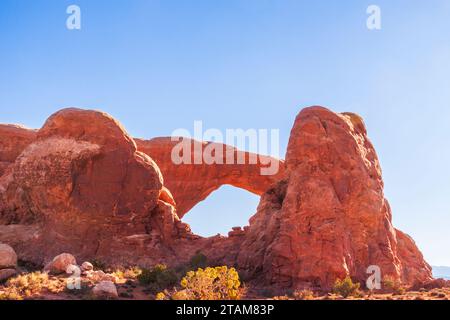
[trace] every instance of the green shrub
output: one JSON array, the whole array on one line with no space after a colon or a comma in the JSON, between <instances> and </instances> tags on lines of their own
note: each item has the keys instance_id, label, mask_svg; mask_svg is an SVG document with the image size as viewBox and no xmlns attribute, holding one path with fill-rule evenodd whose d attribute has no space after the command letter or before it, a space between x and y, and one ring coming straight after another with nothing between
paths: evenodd
<instances>
[{"instance_id":1,"label":"green shrub","mask_svg":"<svg viewBox=\"0 0 450 320\"><path fill-rule=\"evenodd\" d=\"M143 285L148 286L154 292L165 289L171 286L173 286L178 282L178 278L175 272L171 269L167 268L167 266L162 264L158 264L151 269L142 269L142 271L137 277L138 281Z\"/></svg>"},{"instance_id":2,"label":"green shrub","mask_svg":"<svg viewBox=\"0 0 450 320\"><path fill-rule=\"evenodd\" d=\"M107 269L107 264L102 261L98 259L93 259L91 262L95 270L101 270L103 271Z\"/></svg>"},{"instance_id":3,"label":"green shrub","mask_svg":"<svg viewBox=\"0 0 450 320\"><path fill-rule=\"evenodd\" d=\"M391 292L395 295L400 295L404 294L406 290L405 289L402 285L401 282L397 281L394 277L390 276L385 276L383 280L383 288L386 290Z\"/></svg>"},{"instance_id":4,"label":"green shrub","mask_svg":"<svg viewBox=\"0 0 450 320\"><path fill-rule=\"evenodd\" d=\"M197 252L190 260L189 264L190 270L196 270L199 268L206 268L208 264L207 257L203 254L201 252Z\"/></svg>"},{"instance_id":5,"label":"green shrub","mask_svg":"<svg viewBox=\"0 0 450 320\"><path fill-rule=\"evenodd\" d=\"M358 283L355 284L349 276L342 280L341 279L337 279L333 287L333 293L338 294L345 298L349 297L350 296L357 295L359 292L360 284Z\"/></svg>"}]
</instances>

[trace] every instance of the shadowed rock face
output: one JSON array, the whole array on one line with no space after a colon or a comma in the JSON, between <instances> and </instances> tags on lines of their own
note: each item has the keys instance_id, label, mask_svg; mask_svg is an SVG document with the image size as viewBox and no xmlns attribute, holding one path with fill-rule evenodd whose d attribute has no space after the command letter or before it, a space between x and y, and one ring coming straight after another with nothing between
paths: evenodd
<instances>
[{"instance_id":1,"label":"shadowed rock face","mask_svg":"<svg viewBox=\"0 0 450 320\"><path fill-rule=\"evenodd\" d=\"M260 195L269 189L271 185L280 180L284 173L284 161L274 158L245 152L223 144L202 142L185 138L176 138L164 137L150 140L135 139L139 150L149 155L158 165L165 179L165 184L171 192L177 205L177 214L181 218L193 207L223 185L231 185L248 191ZM187 163L175 164L172 160L172 151L180 142L188 144L186 149L191 150ZM199 150L204 154L214 154L221 155L217 163L209 164L204 161L200 164L195 164L194 156ZM227 164L226 154L233 155L229 159L234 159L234 164ZM239 158L245 164L237 164Z\"/></svg>"},{"instance_id":2,"label":"shadowed rock face","mask_svg":"<svg viewBox=\"0 0 450 320\"><path fill-rule=\"evenodd\" d=\"M351 113L337 114L321 107L306 108L297 116L291 134L285 162L279 162L280 169L277 175L261 175L261 169L267 166L267 159L262 158L255 164L227 165L223 164L175 165L171 159L171 151L178 142L165 137L148 141L132 139L118 122L104 113L77 109L65 109L51 116L38 132L17 130L21 142L16 150L2 140L0 156L8 160L8 168L0 178L0 241L12 245L21 259L43 263L63 252L71 252L79 260L96 258L112 264L123 265L165 263L175 266L187 260L200 249L216 264L237 265L242 272L259 284L288 288L311 286L328 288L336 278L348 275L365 282L367 266L378 265L383 275L389 275L406 283L431 280L431 270L411 238L393 227L390 207L384 196L380 165L361 118ZM191 233L189 227L178 219L197 203L223 184L229 184L262 195L257 212L243 230L236 228L226 237L201 238ZM247 159L252 155L215 143L216 150L230 151ZM214 144L192 141L192 149L197 143L204 150ZM3 130L0 126L0 135L11 134L11 130Z\"/></svg>"}]
</instances>

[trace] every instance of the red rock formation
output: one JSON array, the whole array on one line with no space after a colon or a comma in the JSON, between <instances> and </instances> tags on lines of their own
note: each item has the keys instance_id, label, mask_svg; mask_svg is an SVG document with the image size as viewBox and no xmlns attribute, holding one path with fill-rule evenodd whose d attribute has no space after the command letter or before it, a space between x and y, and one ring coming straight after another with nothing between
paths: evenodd
<instances>
[{"instance_id":1,"label":"red rock formation","mask_svg":"<svg viewBox=\"0 0 450 320\"><path fill-rule=\"evenodd\" d=\"M410 283L416 279L431 279L431 270L410 238L395 230L392 225L390 207L383 194L383 185L380 166L374 149L368 138L362 118L352 113L337 114L319 106L302 110L296 119L290 137L286 159L286 179L264 194L255 216L251 218L249 231L243 242L238 261L239 266L255 276L263 275L267 283L280 285L284 287L299 287L312 284L321 287L329 287L336 279L349 275L362 282L367 278L366 269L371 265L379 266L383 275L390 275L399 280Z\"/></svg>"},{"instance_id":2,"label":"red rock formation","mask_svg":"<svg viewBox=\"0 0 450 320\"><path fill-rule=\"evenodd\" d=\"M280 180L284 173L284 162L276 158L245 152L223 144L202 142L185 138L179 138L163 137L150 140L135 139L139 150L149 155L158 165L165 179L165 184L171 192L177 205L177 214L181 218L193 207L223 185L231 185L248 191L260 195L269 189L271 185ZM191 150L191 154L185 163L177 164L172 161L172 150L180 143L186 143ZM200 150L206 154L209 149L221 150L221 156L217 163L209 164L204 161L200 164L195 164L195 154ZM227 164L226 154L233 154L234 164ZM242 159L243 164L238 164L236 159ZM257 160L251 163L251 159Z\"/></svg>"},{"instance_id":3,"label":"red rock formation","mask_svg":"<svg viewBox=\"0 0 450 320\"><path fill-rule=\"evenodd\" d=\"M138 234L155 233L154 238L160 233L164 235L168 233L167 226L159 230L154 229L158 217L152 218L152 212L166 205L158 199L162 190L163 179L156 164L146 155L136 150L136 145L120 124L109 116L100 112L75 109L65 109L51 116L37 135L37 140L30 144L15 161L11 168L0 180L0 191L2 195L0 206L0 224L13 225L39 225L39 229L34 238L26 242L18 251L22 258L27 258L34 261L50 258L62 252L70 252L79 256L98 256L120 257L120 251L129 249L120 245L125 238ZM110 248L116 248L119 252L113 252ZM176 228L173 221L172 228Z\"/></svg>"},{"instance_id":4,"label":"red rock formation","mask_svg":"<svg viewBox=\"0 0 450 320\"><path fill-rule=\"evenodd\" d=\"M4 125L0 124L0 177L4 173L7 167L12 163L13 163L18 156L30 143L36 139L36 131L17 125Z\"/></svg>"},{"instance_id":5,"label":"red rock formation","mask_svg":"<svg viewBox=\"0 0 450 320\"><path fill-rule=\"evenodd\" d=\"M176 265L188 260L199 249L216 263L235 265L257 283L286 288L307 286L328 287L337 279L349 275L363 282L367 277L366 270L369 265L379 265L383 276L389 275L406 283L425 282L431 280L431 271L411 238L392 227L390 206L384 196L380 165L361 118L351 113L337 114L320 107L306 108L299 114L292 129L285 162L279 162L280 170L277 175L260 175L268 160L248 165L250 154L222 145L193 142L191 152L198 145L203 152L211 147L243 156L246 164L174 164L170 156L177 142L166 138L135 142L116 120L101 112L65 109L50 117L39 133L18 130L27 137L16 148L4 142L0 147L0 154L10 165L0 180L0 241L14 247L20 259L43 263L63 252L70 252L79 260L96 258L108 263L127 265L133 264L148 265L161 262ZM227 237L202 238L192 234L188 226L178 218L222 184L230 184L262 195L260 204L248 227L232 229Z\"/></svg>"}]
</instances>

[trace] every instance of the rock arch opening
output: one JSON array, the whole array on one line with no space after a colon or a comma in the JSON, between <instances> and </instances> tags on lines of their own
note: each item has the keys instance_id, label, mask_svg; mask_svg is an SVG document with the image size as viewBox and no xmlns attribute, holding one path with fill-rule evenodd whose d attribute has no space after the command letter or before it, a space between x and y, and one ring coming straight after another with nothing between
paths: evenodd
<instances>
[{"instance_id":1,"label":"rock arch opening","mask_svg":"<svg viewBox=\"0 0 450 320\"><path fill-rule=\"evenodd\" d=\"M205 237L213 236L219 234L227 236L229 231L234 227L243 227L249 224L248 220L253 216L256 211L260 198L259 196L245 190L228 185L224 185L217 190L211 193L206 199L199 203L188 212L185 215L182 220L190 225L193 233Z\"/></svg>"}]
</instances>

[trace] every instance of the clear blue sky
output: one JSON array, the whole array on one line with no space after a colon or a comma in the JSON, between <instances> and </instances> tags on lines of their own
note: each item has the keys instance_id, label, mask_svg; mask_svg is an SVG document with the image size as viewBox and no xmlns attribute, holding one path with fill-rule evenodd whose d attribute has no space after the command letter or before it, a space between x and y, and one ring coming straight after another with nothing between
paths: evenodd
<instances>
[{"instance_id":1,"label":"clear blue sky","mask_svg":"<svg viewBox=\"0 0 450 320\"><path fill-rule=\"evenodd\" d=\"M52 112L67 106L102 109L119 119L132 135L147 138L170 135L177 128L192 128L194 120L203 120L205 126L211 128L280 128L282 154L284 154L293 119L302 107L317 104L327 106L336 111L354 111L364 116L372 140L377 149L384 172L386 195L392 204L395 226L413 236L430 263L450 265L450 71L450 2L446 0L422 0L374 1L382 9L382 31L369 31L366 27L366 7L373 1L228 0L153 1L75 0L1 0L0 8L0 122L19 123L38 128ZM257 198L243 191L225 187L194 209L185 219L201 234L226 233L232 225L244 225L256 209ZM66 7L71 4L80 5L82 12L82 28L79 32L66 30ZM210 216L221 216L214 225Z\"/></svg>"}]
</instances>

